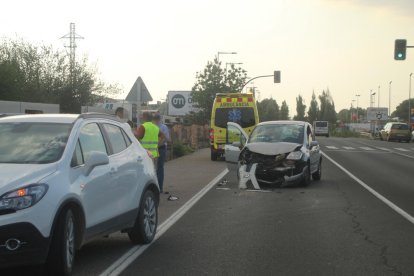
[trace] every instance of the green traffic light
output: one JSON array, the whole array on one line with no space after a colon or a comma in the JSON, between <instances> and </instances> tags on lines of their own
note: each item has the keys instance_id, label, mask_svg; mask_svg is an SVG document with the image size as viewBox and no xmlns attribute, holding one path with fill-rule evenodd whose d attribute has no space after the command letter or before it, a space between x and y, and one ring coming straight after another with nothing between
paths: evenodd
<instances>
[{"instance_id":1,"label":"green traffic light","mask_svg":"<svg viewBox=\"0 0 414 276\"><path fill-rule=\"evenodd\" d=\"M406 55L407 41L406 39L397 39L396 41L395 39L394 55L394 59L397 60L404 60L406 59Z\"/></svg>"}]
</instances>

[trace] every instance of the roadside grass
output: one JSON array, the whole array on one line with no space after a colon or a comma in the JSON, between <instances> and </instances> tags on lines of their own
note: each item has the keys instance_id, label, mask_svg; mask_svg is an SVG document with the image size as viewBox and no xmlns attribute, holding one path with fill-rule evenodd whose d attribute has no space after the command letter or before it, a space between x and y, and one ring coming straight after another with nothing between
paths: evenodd
<instances>
[{"instance_id":1,"label":"roadside grass","mask_svg":"<svg viewBox=\"0 0 414 276\"><path fill-rule=\"evenodd\" d=\"M349 137L356 138L370 138L370 135L365 135L359 132L353 131L346 129L342 128L344 129L336 129L331 132L330 135L334 137L351 138Z\"/></svg>"}]
</instances>

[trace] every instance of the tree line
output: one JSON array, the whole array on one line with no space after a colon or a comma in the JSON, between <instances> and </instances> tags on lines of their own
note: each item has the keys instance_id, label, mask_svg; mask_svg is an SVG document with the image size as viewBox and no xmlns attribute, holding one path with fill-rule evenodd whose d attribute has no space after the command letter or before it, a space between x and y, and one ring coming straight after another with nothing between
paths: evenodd
<instances>
[{"instance_id":1,"label":"tree line","mask_svg":"<svg viewBox=\"0 0 414 276\"><path fill-rule=\"evenodd\" d=\"M339 122L345 123L350 122L360 122L359 118L355 118L357 114L360 118L366 118L367 110L359 107L357 108L343 109L336 113L335 104L329 88L324 89L317 97L314 90L308 108L301 94L296 97L296 115L292 117L290 115L289 107L284 99L280 105L274 98L266 98L257 102L257 104L260 121L283 120L293 119L294 120L307 121L311 123L317 120L328 121L332 124ZM247 72L240 67L236 67L232 63L229 69L223 69L221 63L216 58L212 61L209 61L203 71L196 74L196 81L192 89L193 104L200 108L200 112L190 114L186 117L189 121L202 124L207 123L211 116L211 112L213 103L216 93L222 93L231 92L240 93L247 80ZM405 100L397 106L395 111L392 112L391 117L408 118L408 100ZM414 99L411 99L411 107L414 107Z\"/></svg>"},{"instance_id":2,"label":"tree line","mask_svg":"<svg viewBox=\"0 0 414 276\"><path fill-rule=\"evenodd\" d=\"M52 46L32 44L21 39L2 39L0 42L0 100L34 102L59 104L61 113L80 113L81 106L92 105L97 102L102 101L104 97L116 94L120 92L119 86L115 84L107 85L99 79L97 67L90 64L87 57L80 58L73 64L70 63L69 56L67 52L63 50L56 50Z\"/></svg>"}]
</instances>

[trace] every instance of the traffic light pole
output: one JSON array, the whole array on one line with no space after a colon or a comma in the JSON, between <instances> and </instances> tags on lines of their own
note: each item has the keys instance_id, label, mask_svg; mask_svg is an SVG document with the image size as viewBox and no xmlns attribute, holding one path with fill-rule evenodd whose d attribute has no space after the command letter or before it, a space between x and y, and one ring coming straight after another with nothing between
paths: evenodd
<instances>
[{"instance_id":1,"label":"traffic light pole","mask_svg":"<svg viewBox=\"0 0 414 276\"><path fill-rule=\"evenodd\" d=\"M256 79L261 78L270 77L274 77L274 83L280 83L281 75L280 71L274 71L274 74L272 75L267 75L257 76L248 80L243 86L241 89L241 92L243 92L243 90L247 84Z\"/></svg>"},{"instance_id":2,"label":"traffic light pole","mask_svg":"<svg viewBox=\"0 0 414 276\"><path fill-rule=\"evenodd\" d=\"M262 75L264 76L259 76L249 79L243 86L241 90L242 92L243 90L247 84L256 79L261 78L269 77L273 77L275 75Z\"/></svg>"}]
</instances>

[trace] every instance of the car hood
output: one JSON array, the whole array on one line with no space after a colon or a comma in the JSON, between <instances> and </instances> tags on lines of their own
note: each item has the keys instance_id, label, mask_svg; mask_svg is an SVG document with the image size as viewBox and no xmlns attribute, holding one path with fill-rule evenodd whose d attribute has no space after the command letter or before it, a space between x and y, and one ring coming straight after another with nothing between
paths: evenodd
<instances>
[{"instance_id":1,"label":"car hood","mask_svg":"<svg viewBox=\"0 0 414 276\"><path fill-rule=\"evenodd\" d=\"M37 183L44 178L49 175L57 171L57 166L55 163L51 164L16 164L0 163L0 194L6 192L10 189L13 189L21 186L22 185Z\"/></svg>"},{"instance_id":2,"label":"car hood","mask_svg":"<svg viewBox=\"0 0 414 276\"><path fill-rule=\"evenodd\" d=\"M303 146L301 144L284 142L272 143L259 142L257 143L250 143L245 146L249 151L265 155L276 155L291 152Z\"/></svg>"}]
</instances>

